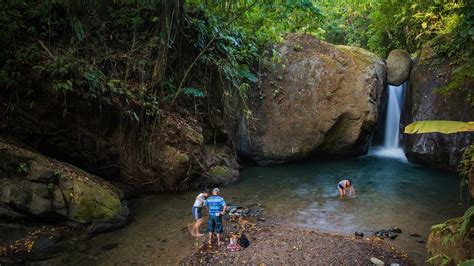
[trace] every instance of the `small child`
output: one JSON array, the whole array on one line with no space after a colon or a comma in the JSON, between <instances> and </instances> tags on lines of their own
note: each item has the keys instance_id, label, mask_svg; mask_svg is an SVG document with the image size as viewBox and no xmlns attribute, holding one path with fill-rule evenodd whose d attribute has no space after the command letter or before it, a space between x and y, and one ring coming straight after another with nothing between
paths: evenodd
<instances>
[{"instance_id":1,"label":"small child","mask_svg":"<svg viewBox=\"0 0 474 266\"><path fill-rule=\"evenodd\" d=\"M349 190L349 196L355 196L355 190L354 190L352 181L349 179L345 180L343 180L338 183L338 186L340 198L344 198L345 195L346 197L346 190Z\"/></svg>"},{"instance_id":2,"label":"small child","mask_svg":"<svg viewBox=\"0 0 474 266\"><path fill-rule=\"evenodd\" d=\"M240 246L238 244L238 239L237 235L232 235L230 238L230 244L227 245L227 249L231 251L236 251L240 250Z\"/></svg>"}]
</instances>

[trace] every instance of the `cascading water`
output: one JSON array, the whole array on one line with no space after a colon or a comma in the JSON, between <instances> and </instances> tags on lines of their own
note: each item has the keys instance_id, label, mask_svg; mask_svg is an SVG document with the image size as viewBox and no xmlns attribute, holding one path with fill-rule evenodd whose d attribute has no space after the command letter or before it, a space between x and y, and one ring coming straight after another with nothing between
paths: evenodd
<instances>
[{"instance_id":1,"label":"cascading water","mask_svg":"<svg viewBox=\"0 0 474 266\"><path fill-rule=\"evenodd\" d=\"M399 86L395 86L389 85L388 92L388 101L386 117L385 131L384 144L384 148L388 149L392 149L399 148L399 134L400 118L402 103L402 98L406 83Z\"/></svg>"},{"instance_id":2,"label":"cascading water","mask_svg":"<svg viewBox=\"0 0 474 266\"><path fill-rule=\"evenodd\" d=\"M389 85L388 90L388 100L386 118L385 129L384 144L382 148L376 148L373 153L378 156L399 158L402 159L406 159L405 155L399 145L399 134L400 118L403 98L403 94L406 86L406 82L401 85L397 86Z\"/></svg>"}]
</instances>

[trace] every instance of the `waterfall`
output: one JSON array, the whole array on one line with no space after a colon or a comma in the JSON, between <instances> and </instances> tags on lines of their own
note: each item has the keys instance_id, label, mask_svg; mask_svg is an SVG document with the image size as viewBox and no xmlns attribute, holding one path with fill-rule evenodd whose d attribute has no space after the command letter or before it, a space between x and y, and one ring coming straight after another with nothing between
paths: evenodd
<instances>
[{"instance_id":1,"label":"waterfall","mask_svg":"<svg viewBox=\"0 0 474 266\"><path fill-rule=\"evenodd\" d=\"M385 125L384 146L373 149L371 153L377 156L384 157L388 157L401 159L407 161L404 153L399 144L399 134L400 120L403 98L404 91L406 87L406 82L401 85L397 86L388 85L388 99Z\"/></svg>"},{"instance_id":2,"label":"waterfall","mask_svg":"<svg viewBox=\"0 0 474 266\"><path fill-rule=\"evenodd\" d=\"M403 93L405 89L406 83L399 86L395 86L389 85L388 90L388 101L387 108L385 129L384 144L384 148L388 149L392 149L399 148L399 132L401 109L402 105Z\"/></svg>"}]
</instances>

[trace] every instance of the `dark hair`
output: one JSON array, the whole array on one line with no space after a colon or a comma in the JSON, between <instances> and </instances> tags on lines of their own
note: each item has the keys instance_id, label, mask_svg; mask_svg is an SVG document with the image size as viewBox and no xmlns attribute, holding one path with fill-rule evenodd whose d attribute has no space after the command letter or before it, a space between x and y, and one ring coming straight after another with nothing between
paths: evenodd
<instances>
[{"instance_id":1,"label":"dark hair","mask_svg":"<svg viewBox=\"0 0 474 266\"><path fill-rule=\"evenodd\" d=\"M349 182L352 187L353 183L351 179L348 179Z\"/></svg>"},{"instance_id":2,"label":"dark hair","mask_svg":"<svg viewBox=\"0 0 474 266\"><path fill-rule=\"evenodd\" d=\"M210 194L210 190L208 189L204 189L202 192L202 193L209 194Z\"/></svg>"}]
</instances>

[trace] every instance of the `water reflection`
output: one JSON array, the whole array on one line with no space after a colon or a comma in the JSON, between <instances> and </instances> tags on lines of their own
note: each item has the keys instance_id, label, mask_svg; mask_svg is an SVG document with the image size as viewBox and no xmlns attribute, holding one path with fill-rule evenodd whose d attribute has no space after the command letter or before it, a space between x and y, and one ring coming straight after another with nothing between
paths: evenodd
<instances>
[{"instance_id":1,"label":"water reflection","mask_svg":"<svg viewBox=\"0 0 474 266\"><path fill-rule=\"evenodd\" d=\"M410 251L417 261L423 261L425 254L424 246L409 237L409 233L417 233L427 237L430 226L451 217L462 214L462 207L457 204L459 178L454 174L420 167L398 160L368 156L358 159L318 162L309 162L267 167L247 167L242 170L241 182L221 190L228 204L264 207L267 215L280 222L327 231L352 235L357 230L368 233L393 226L401 227L405 232L396 240L391 243ZM187 224L191 222L190 207L197 192L175 194L166 194L145 197L134 201L132 206L136 221L127 227L117 231L99 235L90 241L92 248L76 256L71 263L86 263L91 259L100 264L127 264L137 262L146 263L177 263L199 243L190 237L187 231ZM345 177L353 180L357 194L355 198L347 199L342 201L338 199L337 182ZM101 251L100 247L111 243L119 243L118 247L106 252Z\"/></svg>"}]
</instances>

